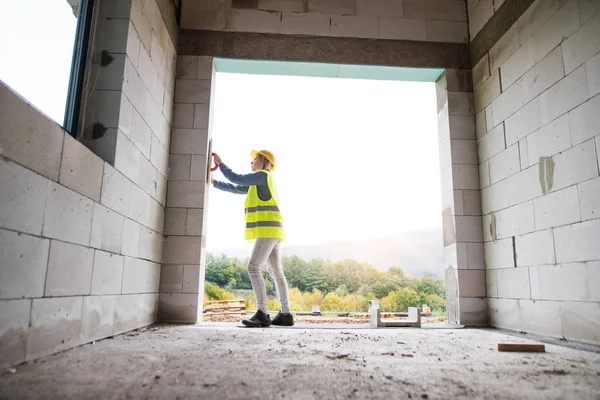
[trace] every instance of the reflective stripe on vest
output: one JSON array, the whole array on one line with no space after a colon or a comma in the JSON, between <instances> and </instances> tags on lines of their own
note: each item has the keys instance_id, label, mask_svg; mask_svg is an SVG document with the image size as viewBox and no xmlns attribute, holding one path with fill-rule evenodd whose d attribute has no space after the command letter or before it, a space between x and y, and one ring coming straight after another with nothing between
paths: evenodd
<instances>
[{"instance_id":1,"label":"reflective stripe on vest","mask_svg":"<svg viewBox=\"0 0 600 400\"><path fill-rule=\"evenodd\" d=\"M282 241L285 239L284 224L278 205L278 198L276 188L270 171L264 171L267 175L267 180L269 191L271 194L271 198L265 201L258 198L258 191L256 186L250 186L245 203L245 237L248 241L260 238L276 238Z\"/></svg>"}]
</instances>

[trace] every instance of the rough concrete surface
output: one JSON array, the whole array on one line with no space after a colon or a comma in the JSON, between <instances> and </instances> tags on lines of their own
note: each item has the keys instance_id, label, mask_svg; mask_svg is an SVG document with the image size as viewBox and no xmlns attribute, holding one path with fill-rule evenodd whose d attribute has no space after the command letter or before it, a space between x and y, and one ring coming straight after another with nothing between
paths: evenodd
<instances>
[{"instance_id":1,"label":"rough concrete surface","mask_svg":"<svg viewBox=\"0 0 600 400\"><path fill-rule=\"evenodd\" d=\"M488 330L462 329L312 329L306 328L288 329L277 327L262 329L240 328L231 323L190 326L157 325L86 345L30 363L17 366L15 371L0 374L0 399L42 398L47 399L65 398L88 399L160 398L245 399L265 398L322 399L351 398L388 399L409 398L416 399L481 398L504 399L524 398L535 399L557 398L600 399L600 354L556 345L546 344L546 353L500 353L495 349L498 342L532 342L526 339Z\"/></svg>"}]
</instances>

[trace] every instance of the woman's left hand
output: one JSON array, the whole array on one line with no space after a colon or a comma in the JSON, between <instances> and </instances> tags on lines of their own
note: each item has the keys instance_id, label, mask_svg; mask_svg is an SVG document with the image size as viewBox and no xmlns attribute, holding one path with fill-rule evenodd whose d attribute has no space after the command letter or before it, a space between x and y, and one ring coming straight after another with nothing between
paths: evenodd
<instances>
[{"instance_id":1,"label":"woman's left hand","mask_svg":"<svg viewBox=\"0 0 600 400\"><path fill-rule=\"evenodd\" d=\"M221 158L219 155L215 154L213 157L213 159L216 165L218 166L222 163Z\"/></svg>"}]
</instances>

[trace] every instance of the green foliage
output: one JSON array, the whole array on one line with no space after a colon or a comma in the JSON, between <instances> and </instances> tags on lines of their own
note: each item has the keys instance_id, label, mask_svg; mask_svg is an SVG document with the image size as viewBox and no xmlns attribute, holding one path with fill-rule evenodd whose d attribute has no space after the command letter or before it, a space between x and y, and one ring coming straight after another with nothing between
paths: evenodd
<instances>
[{"instance_id":1,"label":"green foliage","mask_svg":"<svg viewBox=\"0 0 600 400\"><path fill-rule=\"evenodd\" d=\"M322 311L367 311L369 300L380 299L381 310L389 312L406 311L408 307L420 307L426 303L435 314L445 312L445 284L443 279L437 279L427 276L421 279L406 274L402 268L392 267L386 272L378 271L368 264L350 260L335 262L319 259L313 259L307 262L296 256L282 257L282 263L289 288L290 304L293 311L311 311L313 305L319 305ZM206 261L206 275L205 296L210 299L219 300L233 297L232 292L236 290L251 290L252 286L247 271L247 260L207 254ZM268 294L272 296L276 294L275 286L267 268L263 268L263 275ZM247 308L252 309L256 308L254 294L246 298ZM274 300L269 300L269 310L279 310L279 303Z\"/></svg>"}]
</instances>

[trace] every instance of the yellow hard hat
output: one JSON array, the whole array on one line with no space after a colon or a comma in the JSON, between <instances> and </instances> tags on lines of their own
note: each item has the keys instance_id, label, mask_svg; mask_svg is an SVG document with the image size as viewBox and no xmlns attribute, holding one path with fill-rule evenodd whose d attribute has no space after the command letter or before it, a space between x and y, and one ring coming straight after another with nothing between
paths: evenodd
<instances>
[{"instance_id":1,"label":"yellow hard hat","mask_svg":"<svg viewBox=\"0 0 600 400\"><path fill-rule=\"evenodd\" d=\"M254 158L258 155L261 155L267 159L270 163L272 167L271 170L275 170L275 157L273 153L267 150L252 150L251 153L251 157Z\"/></svg>"}]
</instances>

